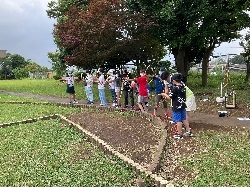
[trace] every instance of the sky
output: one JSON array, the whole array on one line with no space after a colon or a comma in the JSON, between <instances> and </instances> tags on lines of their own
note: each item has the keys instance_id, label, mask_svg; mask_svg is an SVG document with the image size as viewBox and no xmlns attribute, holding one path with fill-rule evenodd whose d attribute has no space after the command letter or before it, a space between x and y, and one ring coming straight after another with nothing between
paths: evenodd
<instances>
[{"instance_id":1,"label":"sky","mask_svg":"<svg viewBox=\"0 0 250 187\"><path fill-rule=\"evenodd\" d=\"M51 64L47 56L48 52L56 52L56 46L54 43L52 34L53 30L53 25L56 21L48 18L46 13L47 5L50 0L1 0L0 3L0 50L7 50L7 53L14 54L18 54L22 56L27 60L30 59L40 65L46 67L51 68Z\"/></svg>"},{"instance_id":2,"label":"sky","mask_svg":"<svg viewBox=\"0 0 250 187\"><path fill-rule=\"evenodd\" d=\"M31 61L38 63L39 65L51 68L51 64L49 59L47 56L48 52L56 52L56 46L54 43L52 34L53 30L53 25L55 22L55 20L48 18L46 13L47 5L50 0L1 0L0 5L0 50L7 50L8 53L13 54L18 54L24 57L26 60L31 59ZM236 41L229 44L224 42L219 48L215 49L214 54L224 55L225 54L238 54L242 52L242 48L239 47L239 41Z\"/></svg>"}]
</instances>

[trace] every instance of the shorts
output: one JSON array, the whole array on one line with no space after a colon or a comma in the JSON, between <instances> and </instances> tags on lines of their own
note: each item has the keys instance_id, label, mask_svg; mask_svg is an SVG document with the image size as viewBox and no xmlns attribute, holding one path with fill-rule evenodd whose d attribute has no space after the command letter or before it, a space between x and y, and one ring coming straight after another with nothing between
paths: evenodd
<instances>
[{"instance_id":1,"label":"shorts","mask_svg":"<svg viewBox=\"0 0 250 187\"><path fill-rule=\"evenodd\" d=\"M167 101L166 100L163 96L156 94L155 97L155 106L159 106L160 101L162 100L163 106L163 108L167 108Z\"/></svg>"},{"instance_id":2,"label":"shorts","mask_svg":"<svg viewBox=\"0 0 250 187\"><path fill-rule=\"evenodd\" d=\"M116 93L121 91L121 87L115 87L115 91Z\"/></svg>"},{"instance_id":3,"label":"shorts","mask_svg":"<svg viewBox=\"0 0 250 187\"><path fill-rule=\"evenodd\" d=\"M175 113L173 110L172 114L172 118L175 123L179 122L183 122L181 121L186 120L186 111L187 110L183 109L179 111L175 111Z\"/></svg>"},{"instance_id":4,"label":"shorts","mask_svg":"<svg viewBox=\"0 0 250 187\"><path fill-rule=\"evenodd\" d=\"M73 94L75 94L74 86L70 87L69 86L68 84L67 86L66 93Z\"/></svg>"},{"instance_id":5,"label":"shorts","mask_svg":"<svg viewBox=\"0 0 250 187\"><path fill-rule=\"evenodd\" d=\"M140 103L144 103L148 102L148 96L144 96L138 95L138 102Z\"/></svg>"},{"instance_id":6,"label":"shorts","mask_svg":"<svg viewBox=\"0 0 250 187\"><path fill-rule=\"evenodd\" d=\"M196 104L195 97L193 96L189 98L186 100L186 107L187 105L186 111L195 111L196 109Z\"/></svg>"}]
</instances>

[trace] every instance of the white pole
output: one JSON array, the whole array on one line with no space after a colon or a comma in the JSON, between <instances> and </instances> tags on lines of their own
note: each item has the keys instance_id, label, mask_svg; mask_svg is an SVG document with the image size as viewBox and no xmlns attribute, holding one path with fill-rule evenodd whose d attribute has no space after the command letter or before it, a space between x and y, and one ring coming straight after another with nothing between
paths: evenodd
<instances>
[{"instance_id":1,"label":"white pole","mask_svg":"<svg viewBox=\"0 0 250 187\"><path fill-rule=\"evenodd\" d=\"M223 85L221 81L221 83L220 96L221 98L222 96L222 91Z\"/></svg>"}]
</instances>

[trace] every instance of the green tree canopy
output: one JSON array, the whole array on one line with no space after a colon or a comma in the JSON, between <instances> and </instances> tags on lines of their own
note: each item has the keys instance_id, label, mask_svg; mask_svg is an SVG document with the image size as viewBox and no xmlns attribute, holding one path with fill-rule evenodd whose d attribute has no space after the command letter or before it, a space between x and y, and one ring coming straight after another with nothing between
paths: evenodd
<instances>
[{"instance_id":1,"label":"green tree canopy","mask_svg":"<svg viewBox=\"0 0 250 187\"><path fill-rule=\"evenodd\" d=\"M168 48L175 57L175 62L177 67L177 71L187 75L191 63L195 61L199 63L203 58L205 73L208 60L215 47L219 46L223 42L229 42L234 39L239 37L238 31L249 26L249 14L245 11L249 10L249 0L227 0L229 1L221 0L212 1L210 0L170 0L163 1L161 0L129 0L130 8L136 11L145 13L145 14L154 16L159 26L155 32L155 35L162 44Z\"/></svg>"}]
</instances>

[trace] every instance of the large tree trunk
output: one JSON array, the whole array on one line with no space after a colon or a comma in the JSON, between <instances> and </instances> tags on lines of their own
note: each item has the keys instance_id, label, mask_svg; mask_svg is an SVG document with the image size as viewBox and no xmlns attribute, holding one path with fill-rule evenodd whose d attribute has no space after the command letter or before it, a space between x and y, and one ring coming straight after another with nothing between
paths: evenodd
<instances>
[{"instance_id":1,"label":"large tree trunk","mask_svg":"<svg viewBox=\"0 0 250 187\"><path fill-rule=\"evenodd\" d=\"M204 86L204 88L207 84L208 68L209 64L209 60L210 56L212 53L214 49L213 45L212 47L211 45L206 51L203 56L202 63L202 86Z\"/></svg>"},{"instance_id":2,"label":"large tree trunk","mask_svg":"<svg viewBox=\"0 0 250 187\"><path fill-rule=\"evenodd\" d=\"M188 71L188 64L186 56L186 50L184 49L179 49L177 50L176 50L174 54L175 58L175 62L177 69L177 71L183 75L183 76L187 77Z\"/></svg>"},{"instance_id":3,"label":"large tree trunk","mask_svg":"<svg viewBox=\"0 0 250 187\"><path fill-rule=\"evenodd\" d=\"M248 59L246 63L246 68L247 68L246 72L246 76L245 80L246 82L250 81L250 59Z\"/></svg>"},{"instance_id":4,"label":"large tree trunk","mask_svg":"<svg viewBox=\"0 0 250 187\"><path fill-rule=\"evenodd\" d=\"M136 72L138 76L140 73L140 60L138 59L136 59L135 66L137 67Z\"/></svg>"}]
</instances>

